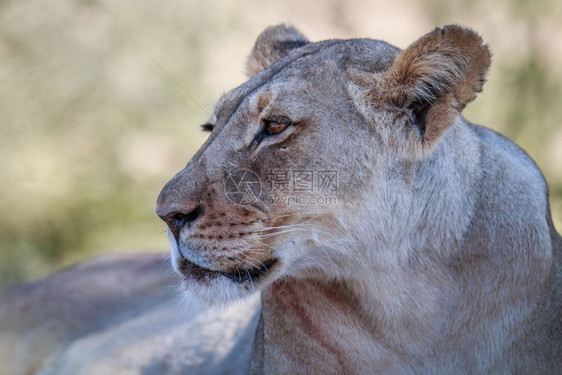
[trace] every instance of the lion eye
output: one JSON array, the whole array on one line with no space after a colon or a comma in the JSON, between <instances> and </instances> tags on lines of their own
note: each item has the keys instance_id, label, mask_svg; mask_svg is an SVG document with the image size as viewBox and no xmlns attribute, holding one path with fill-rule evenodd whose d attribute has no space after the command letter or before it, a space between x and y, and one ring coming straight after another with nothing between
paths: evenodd
<instances>
[{"instance_id":1,"label":"lion eye","mask_svg":"<svg viewBox=\"0 0 562 375\"><path fill-rule=\"evenodd\" d=\"M274 136L282 132L286 129L296 124L290 120L288 117L280 115L272 115L274 116L261 120L262 125L259 130L256 134L251 146L256 148L267 136Z\"/></svg>"},{"instance_id":2,"label":"lion eye","mask_svg":"<svg viewBox=\"0 0 562 375\"><path fill-rule=\"evenodd\" d=\"M277 134L284 130L286 128L286 124L281 123L272 121L272 122L267 123L266 127L269 134Z\"/></svg>"}]
</instances>

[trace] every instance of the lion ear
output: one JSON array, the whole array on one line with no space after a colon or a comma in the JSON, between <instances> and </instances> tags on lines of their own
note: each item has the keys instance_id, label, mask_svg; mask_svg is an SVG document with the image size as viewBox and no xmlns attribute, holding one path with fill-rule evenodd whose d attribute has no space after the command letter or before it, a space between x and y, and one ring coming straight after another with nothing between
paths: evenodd
<instances>
[{"instance_id":1,"label":"lion ear","mask_svg":"<svg viewBox=\"0 0 562 375\"><path fill-rule=\"evenodd\" d=\"M381 99L407 110L410 115L410 123L417 131L417 139L422 141L424 149L431 147L443 132L454 123L456 118L466 105L474 99L486 81L485 77L491 62L491 55L487 47L475 32L458 26L446 26L434 30L421 38L397 55L391 67L381 76L379 95L384 95Z\"/></svg>"},{"instance_id":2,"label":"lion ear","mask_svg":"<svg viewBox=\"0 0 562 375\"><path fill-rule=\"evenodd\" d=\"M288 54L292 50L310 43L295 27L283 25L270 26L262 32L258 37L246 64L246 69L248 77L250 77L265 69L273 63Z\"/></svg>"}]
</instances>

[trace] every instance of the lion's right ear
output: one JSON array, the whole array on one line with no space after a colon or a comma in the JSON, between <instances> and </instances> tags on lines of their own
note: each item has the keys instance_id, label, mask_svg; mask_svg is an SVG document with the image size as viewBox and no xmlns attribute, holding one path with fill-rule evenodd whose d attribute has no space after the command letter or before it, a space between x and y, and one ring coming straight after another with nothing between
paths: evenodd
<instances>
[{"instance_id":1,"label":"lion's right ear","mask_svg":"<svg viewBox=\"0 0 562 375\"><path fill-rule=\"evenodd\" d=\"M246 69L248 77L252 76L267 68L276 61L288 54L292 50L303 46L310 43L298 30L291 26L283 25L270 26L262 32L257 39L246 64Z\"/></svg>"}]
</instances>

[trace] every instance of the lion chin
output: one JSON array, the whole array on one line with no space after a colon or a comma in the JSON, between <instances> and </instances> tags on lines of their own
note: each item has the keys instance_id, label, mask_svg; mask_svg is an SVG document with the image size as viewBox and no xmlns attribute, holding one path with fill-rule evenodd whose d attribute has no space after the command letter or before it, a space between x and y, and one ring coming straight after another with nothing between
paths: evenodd
<instances>
[{"instance_id":1,"label":"lion chin","mask_svg":"<svg viewBox=\"0 0 562 375\"><path fill-rule=\"evenodd\" d=\"M185 254L189 253L189 249L180 252L178 243L169 228L167 234L171 252L171 260L172 266L176 273L180 275L181 281L181 291L184 295L183 298L191 309L199 311L212 307L217 308L223 307L234 301L243 299L260 290L280 277L284 272L284 262L277 258L272 258L253 267L243 266L222 270L218 268L200 265L190 259Z\"/></svg>"}]
</instances>

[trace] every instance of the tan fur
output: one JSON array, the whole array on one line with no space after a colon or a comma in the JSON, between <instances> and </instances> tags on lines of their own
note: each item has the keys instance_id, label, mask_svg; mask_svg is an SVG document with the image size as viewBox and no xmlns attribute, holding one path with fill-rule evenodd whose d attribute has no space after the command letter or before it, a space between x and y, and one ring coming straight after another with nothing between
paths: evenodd
<instances>
[{"instance_id":1,"label":"tan fur","mask_svg":"<svg viewBox=\"0 0 562 375\"><path fill-rule=\"evenodd\" d=\"M422 38L409 47L402 53L398 55L393 65L382 79L381 90L384 96L381 100L397 103L403 103L409 100L430 102L433 107L429 110L427 122L431 126L426 130L424 141L432 145L441 135L445 129L453 123L455 118L469 102L475 99L476 93L482 90L485 74L490 64L490 54L487 48L483 46L481 38L475 33L464 30L457 26L449 26L442 29L438 29Z\"/></svg>"},{"instance_id":2,"label":"tan fur","mask_svg":"<svg viewBox=\"0 0 562 375\"><path fill-rule=\"evenodd\" d=\"M415 155L433 147L444 131L453 124L455 119L468 103L475 99L476 93L481 91L490 62L490 53L487 47L482 45L482 39L474 32L455 26L447 26L441 29L437 29L421 38L398 55L390 68L381 74L364 77L362 84L373 87L368 93L367 102L372 105L389 104L409 110L416 105L429 106L426 116L427 127L423 136L423 142L417 142L418 135L411 133L407 136L414 138L409 144L415 149L409 152ZM399 140L403 147L405 140Z\"/></svg>"},{"instance_id":3,"label":"tan fur","mask_svg":"<svg viewBox=\"0 0 562 375\"><path fill-rule=\"evenodd\" d=\"M299 47L308 43L305 37L295 29L285 25L278 25L280 26L270 27L260 34L248 59L246 68L248 76L252 76L263 70L263 66L268 66L283 57L294 48Z\"/></svg>"},{"instance_id":4,"label":"tan fur","mask_svg":"<svg viewBox=\"0 0 562 375\"><path fill-rule=\"evenodd\" d=\"M213 327L237 327L237 338L244 327L255 337L250 357L248 340L237 339L229 355L215 355L219 344L232 342L211 328L207 314L192 317L181 341L188 343L183 364L168 369L167 373L198 373L197 359L208 358L209 373L324 374L557 374L562 366L561 238L552 225L546 183L533 161L512 142L490 130L468 123L459 113L481 91L491 55L477 33L454 25L434 30L402 51L384 42L367 39L308 42L296 29L286 26L269 27L258 39L248 62L249 81L222 96L211 119L214 130L190 163L163 188L155 210L168 224L173 267L179 275L182 290L192 306L224 306L234 314L218 316ZM322 187L300 191L268 189L268 182L275 171L337 171L337 191ZM228 194L239 171L250 171L262 184L256 199L240 205ZM262 307L233 310L232 301L239 301L261 291ZM300 203L286 204L274 198L281 194L298 196ZM269 123L286 126L282 132L271 136L266 131ZM236 320L257 313L260 322ZM336 200L314 204L332 194ZM243 361L230 368L228 358Z\"/></svg>"}]
</instances>

